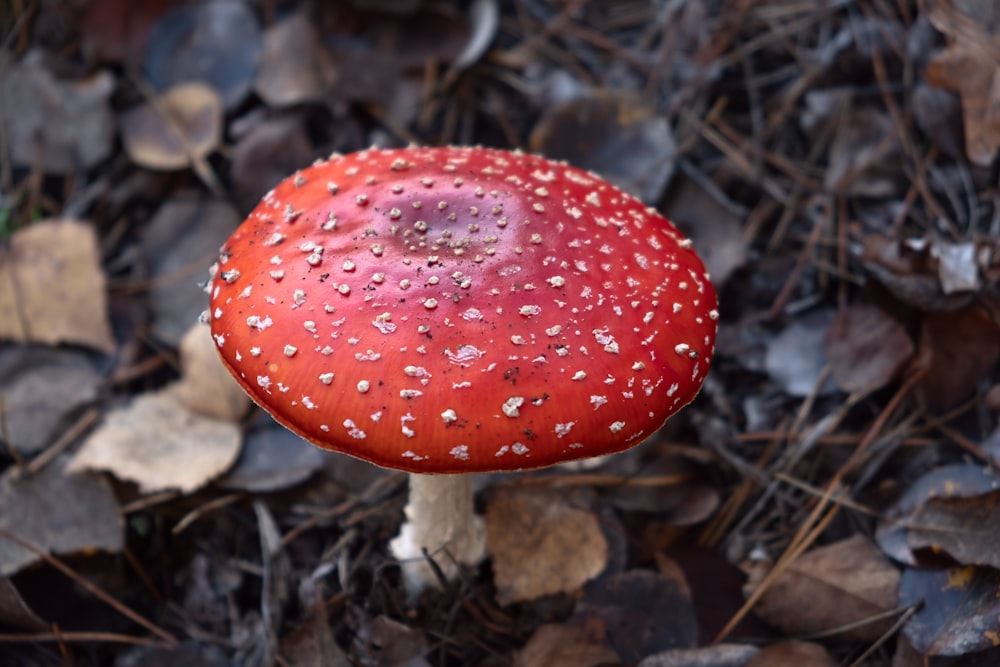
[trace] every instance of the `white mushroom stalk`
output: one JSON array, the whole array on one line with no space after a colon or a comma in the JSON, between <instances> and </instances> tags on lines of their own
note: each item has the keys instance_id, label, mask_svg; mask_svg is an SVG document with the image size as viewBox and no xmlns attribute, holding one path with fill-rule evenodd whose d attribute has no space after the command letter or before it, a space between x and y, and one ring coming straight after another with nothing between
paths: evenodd
<instances>
[{"instance_id":1,"label":"white mushroom stalk","mask_svg":"<svg viewBox=\"0 0 1000 667\"><path fill-rule=\"evenodd\" d=\"M472 475L428 475L415 473L409 475L409 500L405 510L406 519L401 527L399 535L390 542L391 553L399 560L407 592L413 595L439 582L428 558L432 559L443 575L450 580L455 579L462 567L474 568L485 556L486 538L483 519L475 514Z\"/></svg>"}]
</instances>

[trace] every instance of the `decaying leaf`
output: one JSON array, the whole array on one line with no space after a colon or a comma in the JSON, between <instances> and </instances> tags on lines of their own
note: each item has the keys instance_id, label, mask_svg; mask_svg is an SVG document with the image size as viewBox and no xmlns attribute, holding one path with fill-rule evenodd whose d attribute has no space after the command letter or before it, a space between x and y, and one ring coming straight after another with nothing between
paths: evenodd
<instances>
[{"instance_id":1,"label":"decaying leaf","mask_svg":"<svg viewBox=\"0 0 1000 667\"><path fill-rule=\"evenodd\" d=\"M539 627L521 650L516 655L513 662L514 667L593 667L617 663L618 655L604 643L593 639L582 629L566 625L546 624Z\"/></svg>"},{"instance_id":2,"label":"decaying leaf","mask_svg":"<svg viewBox=\"0 0 1000 667\"><path fill-rule=\"evenodd\" d=\"M305 103L323 101L330 93L334 71L326 56L314 23L304 11L298 11L269 27L264 34L261 64L255 83L255 90L267 104L274 107L282 107Z\"/></svg>"},{"instance_id":3,"label":"decaying leaf","mask_svg":"<svg viewBox=\"0 0 1000 667\"><path fill-rule=\"evenodd\" d=\"M101 71L88 78L77 81L64 81L57 78L46 64L45 55L40 51L32 51L0 77L0 122L7 151L16 166L27 168L39 167L46 172L63 174L93 167L110 155L114 133L114 124L108 101L114 89L114 80L110 73Z\"/></svg>"},{"instance_id":4,"label":"decaying leaf","mask_svg":"<svg viewBox=\"0 0 1000 667\"><path fill-rule=\"evenodd\" d=\"M744 667L801 667L807 665L811 667L835 667L836 663L833 658L821 644L801 641L784 641L764 647Z\"/></svg>"},{"instance_id":5,"label":"decaying leaf","mask_svg":"<svg viewBox=\"0 0 1000 667\"><path fill-rule=\"evenodd\" d=\"M207 279L209 266L217 257L218 249L241 221L238 214L229 202L182 193L162 204L144 230L140 245L149 267L150 279L148 299L152 312L151 331L159 342L178 347L183 336L207 307L208 299L200 283Z\"/></svg>"},{"instance_id":6,"label":"decaying leaf","mask_svg":"<svg viewBox=\"0 0 1000 667\"><path fill-rule=\"evenodd\" d=\"M32 475L23 475L17 467L9 467L0 478L0 528L46 552L58 555L74 554L87 550L119 551L123 544L123 522L116 499L108 481L99 475L75 473L67 469L65 460L59 459ZM7 576L41 559L37 554L0 536L0 575Z\"/></svg>"},{"instance_id":7,"label":"decaying leaf","mask_svg":"<svg viewBox=\"0 0 1000 667\"><path fill-rule=\"evenodd\" d=\"M89 225L71 220L50 220L33 224L17 232L6 247L0 246L0 314L0 338L20 342L33 342L51 345L62 343L79 344L109 353L115 348L108 319L105 275L101 270L97 242L93 228Z\"/></svg>"},{"instance_id":8,"label":"decaying leaf","mask_svg":"<svg viewBox=\"0 0 1000 667\"><path fill-rule=\"evenodd\" d=\"M925 315L921 332L918 357L929 360L929 365L917 385L917 390L932 410L941 411L954 407L974 394L981 381L987 378L993 366L1000 358L1000 324L988 309L976 303L952 312L932 312Z\"/></svg>"},{"instance_id":9,"label":"decaying leaf","mask_svg":"<svg viewBox=\"0 0 1000 667\"><path fill-rule=\"evenodd\" d=\"M208 85L217 92L226 110L231 110L241 103L249 92L256 74L262 45L262 37L258 20L246 2L231 0L209 0L205 2L180 5L169 10L161 16L151 29L144 64L145 75L155 89L164 92L178 84L197 81Z\"/></svg>"},{"instance_id":10,"label":"decaying leaf","mask_svg":"<svg viewBox=\"0 0 1000 667\"><path fill-rule=\"evenodd\" d=\"M202 324L195 323L184 336L180 345L180 361L183 376L172 387L173 392L188 410L210 417L235 422L245 415L251 404L249 397L232 377L219 358L210 329Z\"/></svg>"},{"instance_id":11,"label":"decaying leaf","mask_svg":"<svg viewBox=\"0 0 1000 667\"><path fill-rule=\"evenodd\" d=\"M926 77L931 85L958 92L961 96L964 122L966 154L973 163L985 167L990 165L1000 147L1000 42L1000 10L995 3L972 0L935 0L929 3L929 17L932 24L949 37L949 44L947 48L935 54L927 68Z\"/></svg>"},{"instance_id":12,"label":"decaying leaf","mask_svg":"<svg viewBox=\"0 0 1000 667\"><path fill-rule=\"evenodd\" d=\"M651 205L658 201L674 170L675 140L666 118L636 95L603 91L594 96L570 100L555 106L538 122L531 135L531 149L552 158L566 160L579 167L590 169Z\"/></svg>"},{"instance_id":13,"label":"decaying leaf","mask_svg":"<svg viewBox=\"0 0 1000 667\"><path fill-rule=\"evenodd\" d=\"M845 540L807 552L776 577L763 594L755 608L756 613L769 623L791 634L812 634L854 624L859 624L841 634L846 640L863 642L874 641L891 626L891 619L866 624L862 622L895 607L900 574L869 540L859 533ZM752 580L748 585L751 590L756 587L757 582Z\"/></svg>"},{"instance_id":14,"label":"decaying leaf","mask_svg":"<svg viewBox=\"0 0 1000 667\"><path fill-rule=\"evenodd\" d=\"M827 330L824 343L824 349L835 382L842 391L849 393L874 391L887 385L894 379L914 353L914 344L904 328L877 306L865 303L857 303L840 313Z\"/></svg>"},{"instance_id":15,"label":"decaying leaf","mask_svg":"<svg viewBox=\"0 0 1000 667\"><path fill-rule=\"evenodd\" d=\"M939 523L940 515L949 513L949 509L969 505L970 511L987 512L1000 490L1000 478L989 468L968 463L943 466L930 471L912 483L895 505L889 509L876 531L876 538L881 549L895 560L910 565L918 565L918 560L914 550L939 543L947 552L950 544L958 552L966 552L964 522L955 525ZM984 539L988 541L991 535L984 535L977 539L975 529L969 537L982 548ZM934 508L924 509L928 504L934 504ZM974 560L964 564L978 563Z\"/></svg>"},{"instance_id":16,"label":"decaying leaf","mask_svg":"<svg viewBox=\"0 0 1000 667\"><path fill-rule=\"evenodd\" d=\"M698 627L692 603L685 595L687 585L657 572L639 569L634 569L605 577L587 586L584 597L576 606L572 619L573 623L589 629L592 635L605 641L615 650L622 662L629 664L638 657L677 648L691 648L697 643Z\"/></svg>"},{"instance_id":17,"label":"decaying leaf","mask_svg":"<svg viewBox=\"0 0 1000 667\"><path fill-rule=\"evenodd\" d=\"M238 456L240 445L240 432L237 424L203 416L188 410L169 387L160 391L139 395L127 406L111 410L106 416L104 423L89 436L70 463L70 471L105 470L124 480L134 481L145 493L174 489L189 493L201 487L230 468Z\"/></svg>"},{"instance_id":18,"label":"decaying leaf","mask_svg":"<svg viewBox=\"0 0 1000 667\"><path fill-rule=\"evenodd\" d=\"M941 570L906 569L902 575L899 599L899 606L922 604L903 629L903 633L917 651L925 655L940 656L957 656L996 647L1000 629L1000 574L993 568L968 566Z\"/></svg>"},{"instance_id":19,"label":"decaying leaf","mask_svg":"<svg viewBox=\"0 0 1000 667\"><path fill-rule=\"evenodd\" d=\"M126 112L121 116L121 128L125 148L132 161L145 168L164 170L180 169L193 166L218 148L222 133L222 102L215 90L203 83L189 82L175 86L154 100Z\"/></svg>"},{"instance_id":20,"label":"decaying leaf","mask_svg":"<svg viewBox=\"0 0 1000 667\"><path fill-rule=\"evenodd\" d=\"M564 496L548 490L518 488L501 490L489 502L485 516L488 536L488 550L492 557L498 601L503 604L576 590L603 570L608 558L608 545L596 517L591 513L571 505Z\"/></svg>"},{"instance_id":21,"label":"decaying leaf","mask_svg":"<svg viewBox=\"0 0 1000 667\"><path fill-rule=\"evenodd\" d=\"M34 454L53 442L67 425L67 421L84 406L96 400L102 378L92 360L82 351L42 347L6 346L0 349L0 412L3 416L4 431L0 437L9 441L9 446L26 455Z\"/></svg>"},{"instance_id":22,"label":"decaying leaf","mask_svg":"<svg viewBox=\"0 0 1000 667\"><path fill-rule=\"evenodd\" d=\"M820 384L827 362L821 352L825 332L836 315L831 310L816 312L796 320L768 342L765 363L766 370L775 382L789 395L800 397L807 396L818 390L821 393L830 393L834 388L829 379Z\"/></svg>"},{"instance_id":23,"label":"decaying leaf","mask_svg":"<svg viewBox=\"0 0 1000 667\"><path fill-rule=\"evenodd\" d=\"M257 493L270 492L290 487L303 481L322 468L331 459L336 459L336 470L342 470L349 465L352 459L327 452L315 446L278 424L268 415L262 412L258 419L247 429L239 458L232 468L215 483L222 488L243 490ZM369 465L368 469L376 469Z\"/></svg>"},{"instance_id":24,"label":"decaying leaf","mask_svg":"<svg viewBox=\"0 0 1000 667\"><path fill-rule=\"evenodd\" d=\"M674 177L663 204L663 211L695 244L715 285L719 288L724 285L732 272L744 264L747 258L747 239L742 230L742 225L747 213L743 207L728 198L724 192L713 184L707 185L692 178L682 169Z\"/></svg>"}]
</instances>

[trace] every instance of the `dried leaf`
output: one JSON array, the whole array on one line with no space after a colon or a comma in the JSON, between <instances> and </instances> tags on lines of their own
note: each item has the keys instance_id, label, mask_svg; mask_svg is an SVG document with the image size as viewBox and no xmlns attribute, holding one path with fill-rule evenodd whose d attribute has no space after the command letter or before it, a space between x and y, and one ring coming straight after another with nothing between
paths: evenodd
<instances>
[{"instance_id":1,"label":"dried leaf","mask_svg":"<svg viewBox=\"0 0 1000 667\"><path fill-rule=\"evenodd\" d=\"M171 387L179 401L189 410L213 418L235 422L246 414L251 404L250 399L231 375L219 358L215 342L212 338L209 327L195 323L180 342L180 361L182 373L180 380Z\"/></svg>"},{"instance_id":2,"label":"dried leaf","mask_svg":"<svg viewBox=\"0 0 1000 667\"><path fill-rule=\"evenodd\" d=\"M40 166L44 172L66 174L91 168L106 158L111 152L114 135L114 120L107 103L114 89L114 80L110 73L101 71L86 79L71 81L58 80L47 66L42 51L32 51L0 77L0 125L8 153L15 166L30 168Z\"/></svg>"},{"instance_id":3,"label":"dried leaf","mask_svg":"<svg viewBox=\"0 0 1000 667\"><path fill-rule=\"evenodd\" d=\"M958 656L996 647L1000 631L1000 573L991 568L969 566L944 570L928 570L906 569L902 576L899 603L901 607L923 603L903 629L903 634L921 654L936 656Z\"/></svg>"},{"instance_id":4,"label":"dried leaf","mask_svg":"<svg viewBox=\"0 0 1000 667\"><path fill-rule=\"evenodd\" d=\"M218 148L222 134L222 102L215 90L202 83L184 83L173 87L155 100L125 112L121 118L122 135L126 151L133 162L146 168L164 170L180 169L194 166Z\"/></svg>"},{"instance_id":5,"label":"dried leaf","mask_svg":"<svg viewBox=\"0 0 1000 667\"><path fill-rule=\"evenodd\" d=\"M742 223L746 216L745 209L728 198L722 190L713 183L707 183L691 178L682 170L674 177L663 205L663 212L691 238L716 286L722 287L734 270L745 264L747 257L747 239L742 230Z\"/></svg>"},{"instance_id":6,"label":"dried leaf","mask_svg":"<svg viewBox=\"0 0 1000 667\"><path fill-rule=\"evenodd\" d=\"M755 610L764 620L790 634L813 634L863 621L895 607L900 574L867 538L857 534L845 540L807 552L776 577L761 597ZM891 619L876 623L863 624L840 634L845 640L863 642L874 641L891 626ZM749 587L753 589L757 582L750 582Z\"/></svg>"},{"instance_id":7,"label":"dried leaf","mask_svg":"<svg viewBox=\"0 0 1000 667\"><path fill-rule=\"evenodd\" d=\"M945 89L957 91L961 97L965 132L965 148L968 158L978 166L989 167L1000 147L1000 66L1000 16L994 3L972 2L965 0L937 0L932 3L928 14L932 23L950 38L949 46L933 56L927 67L926 77L929 84Z\"/></svg>"},{"instance_id":8,"label":"dried leaf","mask_svg":"<svg viewBox=\"0 0 1000 667\"><path fill-rule=\"evenodd\" d=\"M878 307L865 303L857 303L840 313L828 329L824 341L824 352L830 364L834 381L841 390L848 393L871 392L881 388L893 381L908 360L912 357L915 347L905 329Z\"/></svg>"},{"instance_id":9,"label":"dried leaf","mask_svg":"<svg viewBox=\"0 0 1000 667\"><path fill-rule=\"evenodd\" d=\"M992 496L1000 490L1000 479L987 467L965 463L943 466L930 471L912 483L895 505L888 510L886 517L879 525L876 532L876 538L881 549L895 560L910 565L919 564L912 548L921 548L911 543L909 532L911 528L921 531L925 528L931 529L942 524L935 523L923 524L919 517L925 513L924 507L930 502L943 503L955 502L960 506L965 499L975 504L977 498ZM937 531L936 539L946 539L950 542L962 540L961 532L953 535ZM924 539L916 542L924 547L930 535L924 530ZM932 515L936 510L926 510L926 516Z\"/></svg>"},{"instance_id":10,"label":"dried leaf","mask_svg":"<svg viewBox=\"0 0 1000 667\"><path fill-rule=\"evenodd\" d=\"M27 456L36 453L51 443L66 426L68 419L86 405L96 400L102 377L87 356L79 351L21 346L11 346L0 349L0 411L3 415L3 435L14 449Z\"/></svg>"},{"instance_id":11,"label":"dried leaf","mask_svg":"<svg viewBox=\"0 0 1000 667\"><path fill-rule=\"evenodd\" d=\"M168 385L167 389L137 396L129 406L110 411L102 425L89 436L70 464L70 470L107 470L120 479L136 482L144 493L175 489L188 493L201 487L230 468L240 452L240 428L235 424L202 416L187 410Z\"/></svg>"},{"instance_id":12,"label":"dried leaf","mask_svg":"<svg viewBox=\"0 0 1000 667\"><path fill-rule=\"evenodd\" d=\"M836 663L832 657L822 645L803 641L786 641L764 647L744 667L800 667L806 665L810 667L835 667Z\"/></svg>"},{"instance_id":13,"label":"dried leaf","mask_svg":"<svg viewBox=\"0 0 1000 667\"><path fill-rule=\"evenodd\" d=\"M208 298L198 282L207 279L207 269L217 257L218 249L238 225L241 219L231 204L225 201L180 195L165 202L156 212L141 238L141 247L148 263L152 283L147 296L152 310L151 332L159 341L177 347L184 335L208 305Z\"/></svg>"},{"instance_id":14,"label":"dried leaf","mask_svg":"<svg viewBox=\"0 0 1000 667\"><path fill-rule=\"evenodd\" d=\"M732 644L717 644L711 646L687 649L673 649L648 656L638 663L636 667L744 667L761 650L757 647L752 645Z\"/></svg>"},{"instance_id":15,"label":"dried leaf","mask_svg":"<svg viewBox=\"0 0 1000 667\"><path fill-rule=\"evenodd\" d=\"M108 320L105 277L101 270L96 238L92 226L70 220L52 220L33 224L16 232L7 248L0 248L0 311L6 315L0 318L0 338L22 342L35 342L47 344L67 343L85 345L110 354L115 347Z\"/></svg>"},{"instance_id":16,"label":"dried leaf","mask_svg":"<svg viewBox=\"0 0 1000 667\"><path fill-rule=\"evenodd\" d=\"M697 642L698 626L691 603L682 593L687 586L655 572L647 570L631 570L602 578L587 587L584 597L574 609L573 622L586 628L594 636L602 638L614 649L623 663L630 664L638 657L670 649L693 647Z\"/></svg>"},{"instance_id":17,"label":"dried leaf","mask_svg":"<svg viewBox=\"0 0 1000 667\"><path fill-rule=\"evenodd\" d=\"M139 3L132 0L90 0L84 4L80 29L81 33L82 49L89 59L104 62L121 63L133 68L137 68L147 47L149 33L152 26L166 10L178 4L184 0L145 0Z\"/></svg>"},{"instance_id":18,"label":"dried leaf","mask_svg":"<svg viewBox=\"0 0 1000 667\"><path fill-rule=\"evenodd\" d=\"M279 425L264 412L254 425L247 431L237 464L215 483L222 488L243 490L258 493L275 491L291 487L305 480L322 468L330 458L336 458L340 467L346 464L345 457L332 456Z\"/></svg>"},{"instance_id":19,"label":"dried leaf","mask_svg":"<svg viewBox=\"0 0 1000 667\"><path fill-rule=\"evenodd\" d=\"M822 351L824 335L835 315L831 309L810 314L796 319L779 334L768 342L765 360L765 368L772 379L789 395L799 397L811 395L817 389L827 363ZM835 388L828 379L818 389L820 393L829 393Z\"/></svg>"},{"instance_id":20,"label":"dried leaf","mask_svg":"<svg viewBox=\"0 0 1000 667\"><path fill-rule=\"evenodd\" d=\"M67 469L64 460L60 459L45 467L36 474L23 476L17 467L9 467L0 478L0 527L45 552L61 555L73 554L89 550L119 551L123 545L123 522L116 499L108 481L101 476L88 474L75 474ZM35 553L0 537L0 575L7 576L41 559Z\"/></svg>"},{"instance_id":21,"label":"dried leaf","mask_svg":"<svg viewBox=\"0 0 1000 667\"><path fill-rule=\"evenodd\" d=\"M21 596L17 589L9 578L0 578L0 623L21 629L35 631L44 631L48 625L34 612Z\"/></svg>"},{"instance_id":22,"label":"dried leaf","mask_svg":"<svg viewBox=\"0 0 1000 667\"><path fill-rule=\"evenodd\" d=\"M320 102L330 95L334 73L317 34L315 25L304 11L298 11L269 27L264 34L261 65L255 83L255 90L267 104L273 107L282 107L311 102Z\"/></svg>"},{"instance_id":23,"label":"dried leaf","mask_svg":"<svg viewBox=\"0 0 1000 667\"><path fill-rule=\"evenodd\" d=\"M595 171L608 180L650 204L659 200L674 171L676 146L672 132L666 118L638 96L603 90L594 97L575 99L556 105L543 116L533 130L530 139L531 150L555 159L564 159L577 166Z\"/></svg>"},{"instance_id":24,"label":"dried leaf","mask_svg":"<svg viewBox=\"0 0 1000 667\"><path fill-rule=\"evenodd\" d=\"M945 553L962 565L987 565L1000 569L1000 491L966 498L930 498L906 522L908 544L912 550L930 549L935 553Z\"/></svg>"},{"instance_id":25,"label":"dried leaf","mask_svg":"<svg viewBox=\"0 0 1000 667\"><path fill-rule=\"evenodd\" d=\"M582 629L566 625L552 624L544 624L537 629L522 649L515 656L513 663L514 667L594 667L616 663L618 658L617 654L604 643L593 639Z\"/></svg>"},{"instance_id":26,"label":"dried leaf","mask_svg":"<svg viewBox=\"0 0 1000 667\"><path fill-rule=\"evenodd\" d=\"M145 61L145 74L151 85L162 93L179 84L196 81L206 84L217 92L226 110L231 110L240 104L249 92L256 74L262 46L262 37L258 20L244 0L209 0L204 2L178 6L166 12L151 30Z\"/></svg>"},{"instance_id":27,"label":"dried leaf","mask_svg":"<svg viewBox=\"0 0 1000 667\"><path fill-rule=\"evenodd\" d=\"M490 500L486 513L488 549L493 558L494 577L498 601L503 604L576 590L603 570L608 560L608 544L602 533L597 518L591 513L571 505L564 496L547 490L522 489L503 489Z\"/></svg>"},{"instance_id":28,"label":"dried leaf","mask_svg":"<svg viewBox=\"0 0 1000 667\"><path fill-rule=\"evenodd\" d=\"M917 383L917 390L932 411L942 411L952 408L973 395L980 382L989 376L990 370L1000 358L1000 325L982 304L976 303L953 312L931 312L925 314L921 332L918 357L930 360L926 371Z\"/></svg>"}]
</instances>

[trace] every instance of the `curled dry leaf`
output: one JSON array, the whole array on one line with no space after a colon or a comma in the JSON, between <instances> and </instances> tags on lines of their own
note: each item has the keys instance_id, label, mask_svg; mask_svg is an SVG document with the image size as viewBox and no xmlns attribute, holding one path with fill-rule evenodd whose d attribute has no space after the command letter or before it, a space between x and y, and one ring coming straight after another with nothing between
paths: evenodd
<instances>
[{"instance_id":1,"label":"curled dry leaf","mask_svg":"<svg viewBox=\"0 0 1000 667\"><path fill-rule=\"evenodd\" d=\"M108 102L114 88L114 78L107 72L101 71L88 78L76 81L64 81L56 78L47 66L42 52L34 50L0 76L0 126L9 156L15 166L26 168L40 167L44 172L65 174L93 167L110 155L114 133L114 123ZM0 57L0 72L4 64Z\"/></svg>"},{"instance_id":2,"label":"curled dry leaf","mask_svg":"<svg viewBox=\"0 0 1000 667\"><path fill-rule=\"evenodd\" d=\"M179 169L194 166L197 161L202 160L218 147L222 134L222 102L217 92L205 84L192 82L177 85L156 99L124 113L121 118L122 133L126 151L133 162L147 168L164 170Z\"/></svg>"},{"instance_id":3,"label":"curled dry leaf","mask_svg":"<svg viewBox=\"0 0 1000 667\"><path fill-rule=\"evenodd\" d=\"M236 424L199 415L188 410L169 388L137 396L129 406L110 410L103 424L90 435L70 463L69 470L107 470L120 479L136 482L144 493L175 489L189 493L201 487L230 468L238 456L240 445L240 431Z\"/></svg>"},{"instance_id":4,"label":"curled dry leaf","mask_svg":"<svg viewBox=\"0 0 1000 667\"><path fill-rule=\"evenodd\" d=\"M594 639L583 629L565 625L553 624L546 624L539 627L521 650L516 655L513 662L514 667L594 667L617 663L619 656L606 644Z\"/></svg>"},{"instance_id":5,"label":"curled dry leaf","mask_svg":"<svg viewBox=\"0 0 1000 667\"><path fill-rule=\"evenodd\" d=\"M101 268L94 230L90 225L70 220L51 220L35 223L18 231L6 247L0 247L0 314L0 338L20 342L33 342L51 345L61 343L78 344L109 353L115 349L107 314L106 280Z\"/></svg>"},{"instance_id":6,"label":"curled dry leaf","mask_svg":"<svg viewBox=\"0 0 1000 667\"><path fill-rule=\"evenodd\" d=\"M577 590L604 569L608 558L608 545L595 515L571 505L565 497L548 490L522 488L501 490L489 502L486 513L488 549L493 558L494 579L498 590L497 597L501 604L534 599L547 595Z\"/></svg>"},{"instance_id":7,"label":"curled dry leaf","mask_svg":"<svg viewBox=\"0 0 1000 667\"><path fill-rule=\"evenodd\" d=\"M115 496L107 480L98 475L76 474L68 470L64 459L58 459L35 474L23 475L18 467L9 467L0 478L0 527L47 553L65 555L91 550L119 551L123 544L123 522ZM0 537L0 575L10 575L41 559L35 552Z\"/></svg>"},{"instance_id":8,"label":"curled dry leaf","mask_svg":"<svg viewBox=\"0 0 1000 667\"><path fill-rule=\"evenodd\" d=\"M928 545L928 538L940 541L943 548L950 544L960 544L966 539L961 530L941 530L941 524L926 522L928 518L950 507L959 507L968 503L974 506L984 502L979 499L995 497L1000 490L1000 478L989 468L969 463L962 463L939 467L925 474L910 485L899 499L888 511L876 530L876 539L882 551L895 560L910 565L918 565L918 560L914 550ZM933 509L924 509L930 502L938 506ZM913 539L911 543L911 531L915 531ZM984 535L985 540L990 540L990 535ZM985 502L987 506L996 500ZM964 521L954 527L960 527Z\"/></svg>"},{"instance_id":9,"label":"curled dry leaf","mask_svg":"<svg viewBox=\"0 0 1000 667\"><path fill-rule=\"evenodd\" d=\"M892 620L869 623L861 622L895 607L900 574L869 540L859 533L842 541L812 550L799 558L775 578L759 600L755 610L764 620L790 634L813 634L852 624L859 624L839 635L850 641L868 642L876 640L892 625ZM754 590L759 582L752 579L748 584L749 590Z\"/></svg>"},{"instance_id":10,"label":"curled dry leaf","mask_svg":"<svg viewBox=\"0 0 1000 667\"><path fill-rule=\"evenodd\" d=\"M838 314L837 318L826 331L824 349L835 382L842 391L849 393L874 391L887 385L895 378L914 352L914 344L904 328L881 309L871 304L857 303Z\"/></svg>"},{"instance_id":11,"label":"curled dry leaf","mask_svg":"<svg viewBox=\"0 0 1000 667\"><path fill-rule=\"evenodd\" d=\"M181 341L180 349L181 379L170 388L184 406L193 412L218 419L236 422L246 414L251 404L250 399L234 380L219 359L208 327L200 324L193 324Z\"/></svg>"}]
</instances>

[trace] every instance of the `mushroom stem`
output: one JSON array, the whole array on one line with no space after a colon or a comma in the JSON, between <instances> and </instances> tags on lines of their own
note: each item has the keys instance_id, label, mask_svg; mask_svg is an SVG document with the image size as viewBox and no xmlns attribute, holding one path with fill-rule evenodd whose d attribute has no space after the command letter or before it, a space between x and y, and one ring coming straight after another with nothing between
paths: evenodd
<instances>
[{"instance_id":1,"label":"mushroom stem","mask_svg":"<svg viewBox=\"0 0 1000 667\"><path fill-rule=\"evenodd\" d=\"M436 585L438 581L433 570L424 555L424 548L448 580L455 578L461 566L475 566L483 559L486 545L484 522L474 511L474 494L470 474L433 475L409 474L409 501L404 511L406 517L399 534L390 543L391 552L400 561L405 585L412 596L427 587Z\"/></svg>"}]
</instances>

